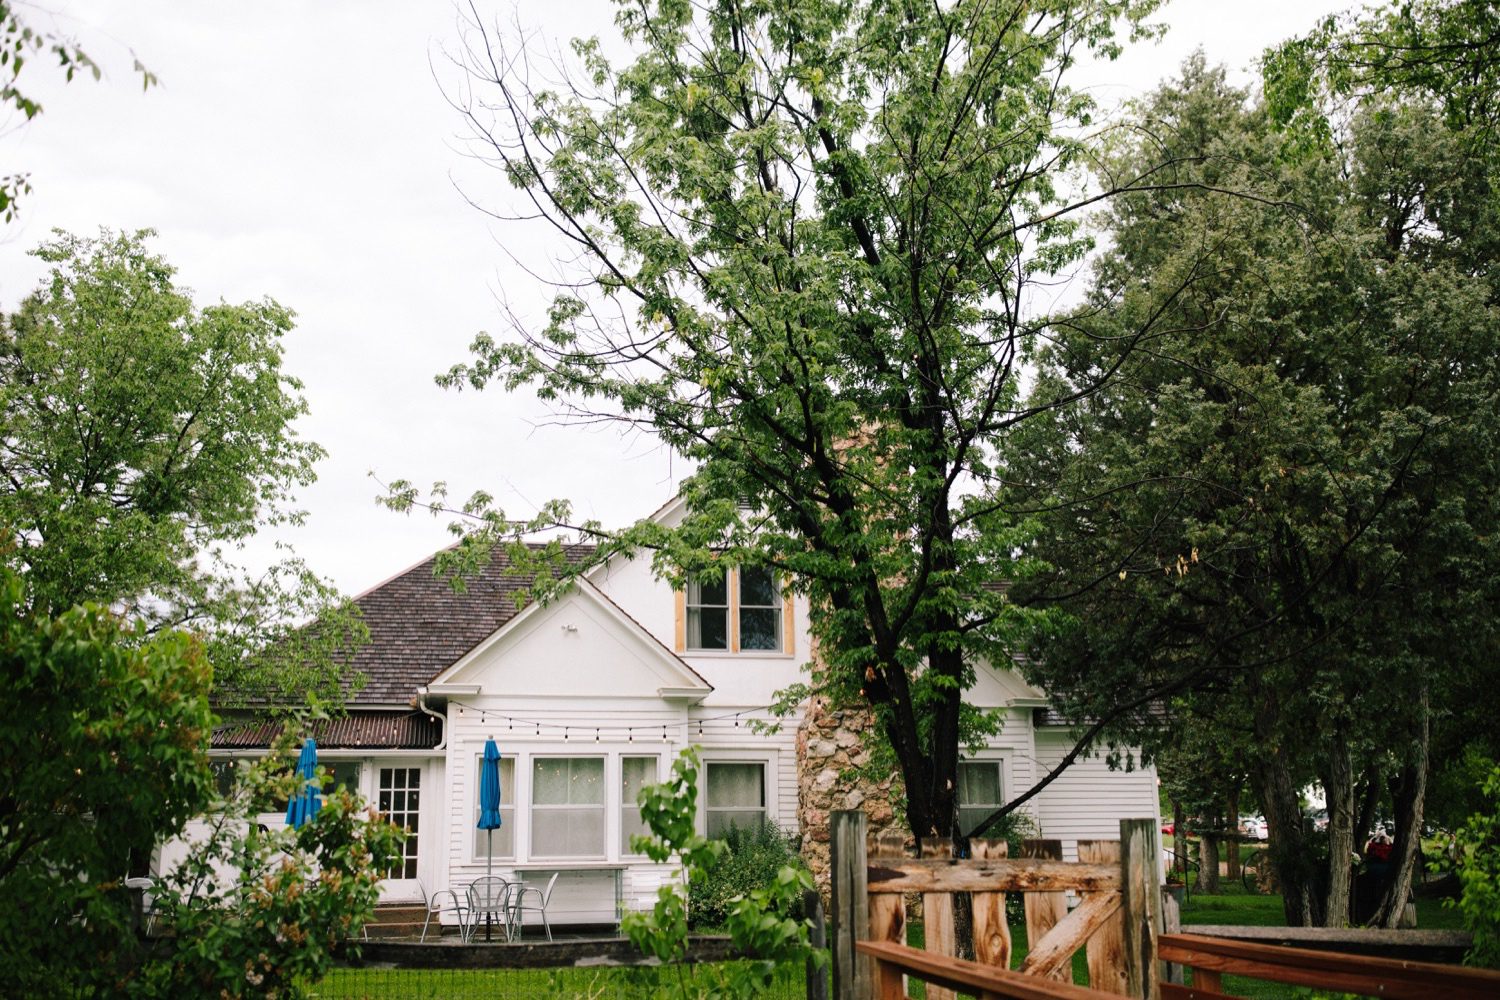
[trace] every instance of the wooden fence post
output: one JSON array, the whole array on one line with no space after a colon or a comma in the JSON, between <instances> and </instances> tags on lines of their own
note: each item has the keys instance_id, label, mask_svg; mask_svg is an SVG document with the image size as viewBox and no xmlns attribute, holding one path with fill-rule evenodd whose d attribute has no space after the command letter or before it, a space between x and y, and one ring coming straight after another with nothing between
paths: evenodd
<instances>
[{"instance_id":1,"label":"wooden fence post","mask_svg":"<svg viewBox=\"0 0 1500 1000\"><path fill-rule=\"evenodd\" d=\"M922 893L924 950L931 954L952 957L957 956L954 894L950 892ZM954 855L951 841L934 839L922 841L921 858L950 858ZM951 989L929 983L926 988L927 1000L953 1000L957 996Z\"/></svg>"},{"instance_id":2,"label":"wooden fence post","mask_svg":"<svg viewBox=\"0 0 1500 1000\"><path fill-rule=\"evenodd\" d=\"M1126 996L1127 986L1123 954L1124 917L1122 908L1087 939L1086 951L1090 987L1106 992ZM1121 844L1117 841L1093 840L1079 840L1077 846L1079 862L1105 864L1121 864Z\"/></svg>"},{"instance_id":3,"label":"wooden fence post","mask_svg":"<svg viewBox=\"0 0 1500 1000\"><path fill-rule=\"evenodd\" d=\"M856 954L853 943L869 938L869 910L867 876L866 835L867 819L862 810L839 810L830 812L832 882L831 889L833 936L833 964L832 981L835 1000L865 1000L874 994L874 972L872 960Z\"/></svg>"},{"instance_id":4,"label":"wooden fence post","mask_svg":"<svg viewBox=\"0 0 1500 1000\"><path fill-rule=\"evenodd\" d=\"M1061 891L1027 891L1023 897L1028 949L1034 949L1050 930L1068 914L1066 893ZM1027 839L1022 844L1022 857L1039 859L1062 860L1062 850L1061 841L1056 839ZM1048 974L1048 978L1072 982L1071 963Z\"/></svg>"},{"instance_id":5,"label":"wooden fence post","mask_svg":"<svg viewBox=\"0 0 1500 1000\"><path fill-rule=\"evenodd\" d=\"M1125 973L1128 995L1139 1000L1160 1000L1160 966L1157 960L1158 938L1162 930L1163 912L1156 825L1152 819L1121 819L1120 826Z\"/></svg>"},{"instance_id":6,"label":"wooden fence post","mask_svg":"<svg viewBox=\"0 0 1500 1000\"><path fill-rule=\"evenodd\" d=\"M1005 894L1001 892L974 892L972 896L972 932L976 962L1009 970L1012 944L1006 911ZM971 842L971 857L978 859L999 859L1008 857L1008 843L998 839L976 839Z\"/></svg>"}]
</instances>

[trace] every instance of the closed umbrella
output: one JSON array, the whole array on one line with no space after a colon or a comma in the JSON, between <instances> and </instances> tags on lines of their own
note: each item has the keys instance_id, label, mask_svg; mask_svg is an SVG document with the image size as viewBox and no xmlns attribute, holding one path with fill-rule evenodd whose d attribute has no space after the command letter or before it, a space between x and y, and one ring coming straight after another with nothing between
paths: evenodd
<instances>
[{"instance_id":1,"label":"closed umbrella","mask_svg":"<svg viewBox=\"0 0 1500 1000\"><path fill-rule=\"evenodd\" d=\"M317 779L317 751L314 739L310 737L305 741L299 756L296 772L301 781L300 790L290 800L286 816L286 823L295 828L299 828L312 820L322 808L320 789Z\"/></svg>"},{"instance_id":2,"label":"closed umbrella","mask_svg":"<svg viewBox=\"0 0 1500 1000\"><path fill-rule=\"evenodd\" d=\"M480 771L480 815L476 828L487 831L487 876L492 875L493 861L492 841L493 830L503 825L500 812L501 790L499 767L501 756L497 746L492 738L486 741ZM491 914L486 910L486 941L491 939ZM485 887L488 892L488 880Z\"/></svg>"}]
</instances>

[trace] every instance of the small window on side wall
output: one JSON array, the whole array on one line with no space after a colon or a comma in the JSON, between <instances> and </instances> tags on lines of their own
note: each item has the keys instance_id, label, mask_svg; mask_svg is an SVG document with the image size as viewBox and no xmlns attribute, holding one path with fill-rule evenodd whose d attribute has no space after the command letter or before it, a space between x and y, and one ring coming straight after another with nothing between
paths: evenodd
<instances>
[{"instance_id":1,"label":"small window on side wall","mask_svg":"<svg viewBox=\"0 0 1500 1000\"><path fill-rule=\"evenodd\" d=\"M1001 762L997 760L963 761L958 764L958 820L961 832L967 835L982 821L1003 805Z\"/></svg>"}]
</instances>

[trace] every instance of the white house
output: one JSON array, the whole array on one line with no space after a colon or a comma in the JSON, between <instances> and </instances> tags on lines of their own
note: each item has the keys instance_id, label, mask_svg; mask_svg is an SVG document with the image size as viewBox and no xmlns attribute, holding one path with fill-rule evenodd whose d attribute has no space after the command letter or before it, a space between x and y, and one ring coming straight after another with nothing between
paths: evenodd
<instances>
[{"instance_id":1,"label":"white house","mask_svg":"<svg viewBox=\"0 0 1500 1000\"><path fill-rule=\"evenodd\" d=\"M500 555L460 593L434 574L430 558L357 597L371 636L352 664L368 680L348 705L348 715L316 730L321 762L409 831L403 862L388 873L382 897L389 901L419 900L425 890L467 885L493 862L495 873L536 883L562 872L548 912L553 923L613 923L621 909L648 906L668 871L630 852L630 836L643 830L634 802L637 788L661 778L680 749L695 744L701 751L700 824L708 834L762 816L793 832L798 822L796 726L769 737L752 729L778 691L799 680L810 649L805 600L786 596L766 571L730 570L723 582L675 590L652 576L648 559L616 558L597 567L572 592L548 605L516 606L517 579ZM1036 725L1046 701L1011 671L983 669L973 700L1008 713L1003 733L961 774L965 810L978 814L1029 783L1068 749L1066 729ZM1079 837L1114 837L1119 817L1157 814L1154 773L1113 773L1095 759L1077 764L1036 800L1034 815L1044 836L1062 839L1068 854ZM503 825L493 836L493 859L486 856L488 837L477 829L479 760L485 740L493 736L502 753ZM262 726L228 724L215 733L212 752L220 761L265 751L271 733ZM667 521L682 516L675 502L655 515Z\"/></svg>"}]
</instances>

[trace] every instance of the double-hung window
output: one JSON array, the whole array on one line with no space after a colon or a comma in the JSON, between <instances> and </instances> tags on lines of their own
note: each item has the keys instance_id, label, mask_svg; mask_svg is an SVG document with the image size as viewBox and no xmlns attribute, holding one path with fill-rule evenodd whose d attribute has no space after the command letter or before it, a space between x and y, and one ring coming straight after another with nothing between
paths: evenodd
<instances>
[{"instance_id":1,"label":"double-hung window","mask_svg":"<svg viewBox=\"0 0 1500 1000\"><path fill-rule=\"evenodd\" d=\"M767 822L766 801L766 768L762 762L720 762L710 761L705 763L706 799L706 835L711 838L723 837L731 827L750 828Z\"/></svg>"},{"instance_id":2,"label":"double-hung window","mask_svg":"<svg viewBox=\"0 0 1500 1000\"><path fill-rule=\"evenodd\" d=\"M515 759L511 757L502 757L499 762L499 773L501 794L500 807L501 826L491 831L477 829L480 812L480 780L482 755L474 755L473 812L471 823L474 832L473 859L481 860L491 857L498 859L510 859L514 857L515 803L514 776L515 772Z\"/></svg>"},{"instance_id":3,"label":"double-hung window","mask_svg":"<svg viewBox=\"0 0 1500 1000\"><path fill-rule=\"evenodd\" d=\"M961 832L966 835L980 822L1003 805L1001 760L975 760L959 762L957 774L958 821Z\"/></svg>"},{"instance_id":4,"label":"double-hung window","mask_svg":"<svg viewBox=\"0 0 1500 1000\"><path fill-rule=\"evenodd\" d=\"M533 762L531 821L531 852L533 856L563 858L603 858L605 854L605 759L601 757L537 757Z\"/></svg>"},{"instance_id":5,"label":"double-hung window","mask_svg":"<svg viewBox=\"0 0 1500 1000\"><path fill-rule=\"evenodd\" d=\"M707 651L783 651L784 645L785 614L783 597L775 572L759 567L728 568L717 578L706 575L689 579L685 591L685 627L681 635L684 649Z\"/></svg>"}]
</instances>

